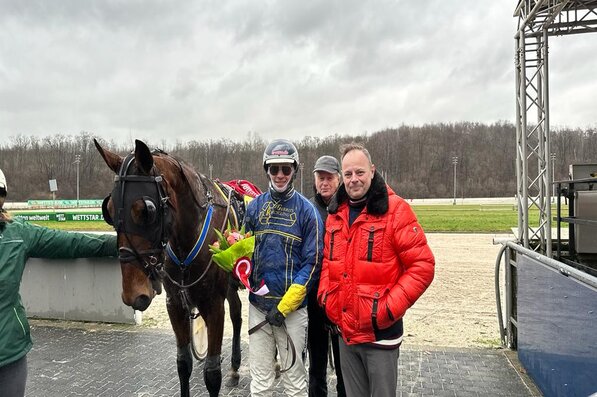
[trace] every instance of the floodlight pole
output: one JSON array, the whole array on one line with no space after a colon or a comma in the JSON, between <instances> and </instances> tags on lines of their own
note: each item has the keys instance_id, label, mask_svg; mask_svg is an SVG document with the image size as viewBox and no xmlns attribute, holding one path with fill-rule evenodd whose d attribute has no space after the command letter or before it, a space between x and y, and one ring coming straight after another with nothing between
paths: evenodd
<instances>
[{"instance_id":1,"label":"floodlight pole","mask_svg":"<svg viewBox=\"0 0 597 397\"><path fill-rule=\"evenodd\" d=\"M552 190L553 194L552 195L552 202L554 202L556 195L556 186L554 182L555 180L555 168L556 154L557 153L553 152L550 154L551 160L551 168L552 172L551 174Z\"/></svg>"},{"instance_id":2,"label":"floodlight pole","mask_svg":"<svg viewBox=\"0 0 597 397\"><path fill-rule=\"evenodd\" d=\"M80 180L79 166L81 157L81 155L77 154L75 156L76 172L76 207L78 208L79 206Z\"/></svg>"},{"instance_id":3,"label":"floodlight pole","mask_svg":"<svg viewBox=\"0 0 597 397\"><path fill-rule=\"evenodd\" d=\"M458 163L458 156L453 156L452 159L452 163L454 167L453 175L454 179L453 184L453 205L456 205L456 196L457 186L457 182L456 171L457 173L456 167Z\"/></svg>"}]
</instances>

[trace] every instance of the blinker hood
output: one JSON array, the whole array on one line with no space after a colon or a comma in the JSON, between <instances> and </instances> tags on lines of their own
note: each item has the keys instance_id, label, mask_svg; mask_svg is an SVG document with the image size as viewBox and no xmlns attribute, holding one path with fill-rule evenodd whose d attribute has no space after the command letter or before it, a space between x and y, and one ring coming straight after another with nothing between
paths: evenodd
<instances>
[{"instance_id":1,"label":"blinker hood","mask_svg":"<svg viewBox=\"0 0 597 397\"><path fill-rule=\"evenodd\" d=\"M163 176L145 175L126 175L130 162L127 156L118 175L114 177L114 187L111 196L115 212L111 222L117 232L138 235L153 243L167 240L167 232L170 221L170 214L165 193L161 184ZM133 205L137 200L143 200L147 217L145 224L139 224L134 221L131 212Z\"/></svg>"}]
</instances>

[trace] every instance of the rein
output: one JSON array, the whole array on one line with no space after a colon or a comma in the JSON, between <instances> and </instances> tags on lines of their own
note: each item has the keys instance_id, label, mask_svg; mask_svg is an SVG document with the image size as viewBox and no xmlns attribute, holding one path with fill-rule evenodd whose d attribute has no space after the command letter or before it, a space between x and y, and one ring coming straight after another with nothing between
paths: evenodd
<instances>
[{"instance_id":1,"label":"rein","mask_svg":"<svg viewBox=\"0 0 597 397\"><path fill-rule=\"evenodd\" d=\"M286 372L292 368L296 361L297 356L295 347L291 337L289 334L285 323L283 323L281 327L284 331L286 335L288 344L290 348L291 356L292 356L291 363L287 368L280 370L280 374ZM253 327L249 329L248 334L251 335L261 329L268 324L267 318L265 319Z\"/></svg>"}]
</instances>

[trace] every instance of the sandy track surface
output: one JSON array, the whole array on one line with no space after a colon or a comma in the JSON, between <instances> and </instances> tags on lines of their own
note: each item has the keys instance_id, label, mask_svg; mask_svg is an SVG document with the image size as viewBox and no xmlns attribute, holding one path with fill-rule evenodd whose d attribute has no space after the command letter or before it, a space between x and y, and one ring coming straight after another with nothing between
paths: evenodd
<instances>
[{"instance_id":1,"label":"sandy track surface","mask_svg":"<svg viewBox=\"0 0 597 397\"><path fill-rule=\"evenodd\" d=\"M428 234L428 240L436 259L436 273L434 281L428 290L414 306L410 308L405 317L405 334L404 345L424 345L458 347L499 347L499 335L494 284L495 260L500 247L492 244L493 237L508 237L504 235L482 234ZM169 329L170 326L165 305L165 293L155 299L143 316L143 327ZM248 337L246 328L248 300L246 291L240 291L243 302L243 338ZM225 335L231 336L231 325L227 319Z\"/></svg>"},{"instance_id":2,"label":"sandy track surface","mask_svg":"<svg viewBox=\"0 0 597 397\"><path fill-rule=\"evenodd\" d=\"M493 237L507 237L507 235L429 234L428 241L436 257L436 277L431 286L415 305L405 315L405 343L410 344L463 347L500 346L494 281L495 263L500 246L493 245Z\"/></svg>"}]
</instances>

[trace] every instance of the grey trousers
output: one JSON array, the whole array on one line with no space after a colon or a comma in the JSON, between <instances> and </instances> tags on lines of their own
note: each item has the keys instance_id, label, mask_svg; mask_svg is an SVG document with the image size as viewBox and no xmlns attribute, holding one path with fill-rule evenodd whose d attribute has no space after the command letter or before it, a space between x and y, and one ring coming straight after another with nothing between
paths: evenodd
<instances>
[{"instance_id":1,"label":"grey trousers","mask_svg":"<svg viewBox=\"0 0 597 397\"><path fill-rule=\"evenodd\" d=\"M388 350L380 349L363 344L355 345L347 345L340 336L339 345L341 366L346 390L347 397L395 397L397 388L398 364L399 348Z\"/></svg>"},{"instance_id":2,"label":"grey trousers","mask_svg":"<svg viewBox=\"0 0 597 397\"><path fill-rule=\"evenodd\" d=\"M27 361L26 355L14 362L1 367L0 368L0 395L8 397L21 397L25 395L25 390L27 375Z\"/></svg>"}]
</instances>

